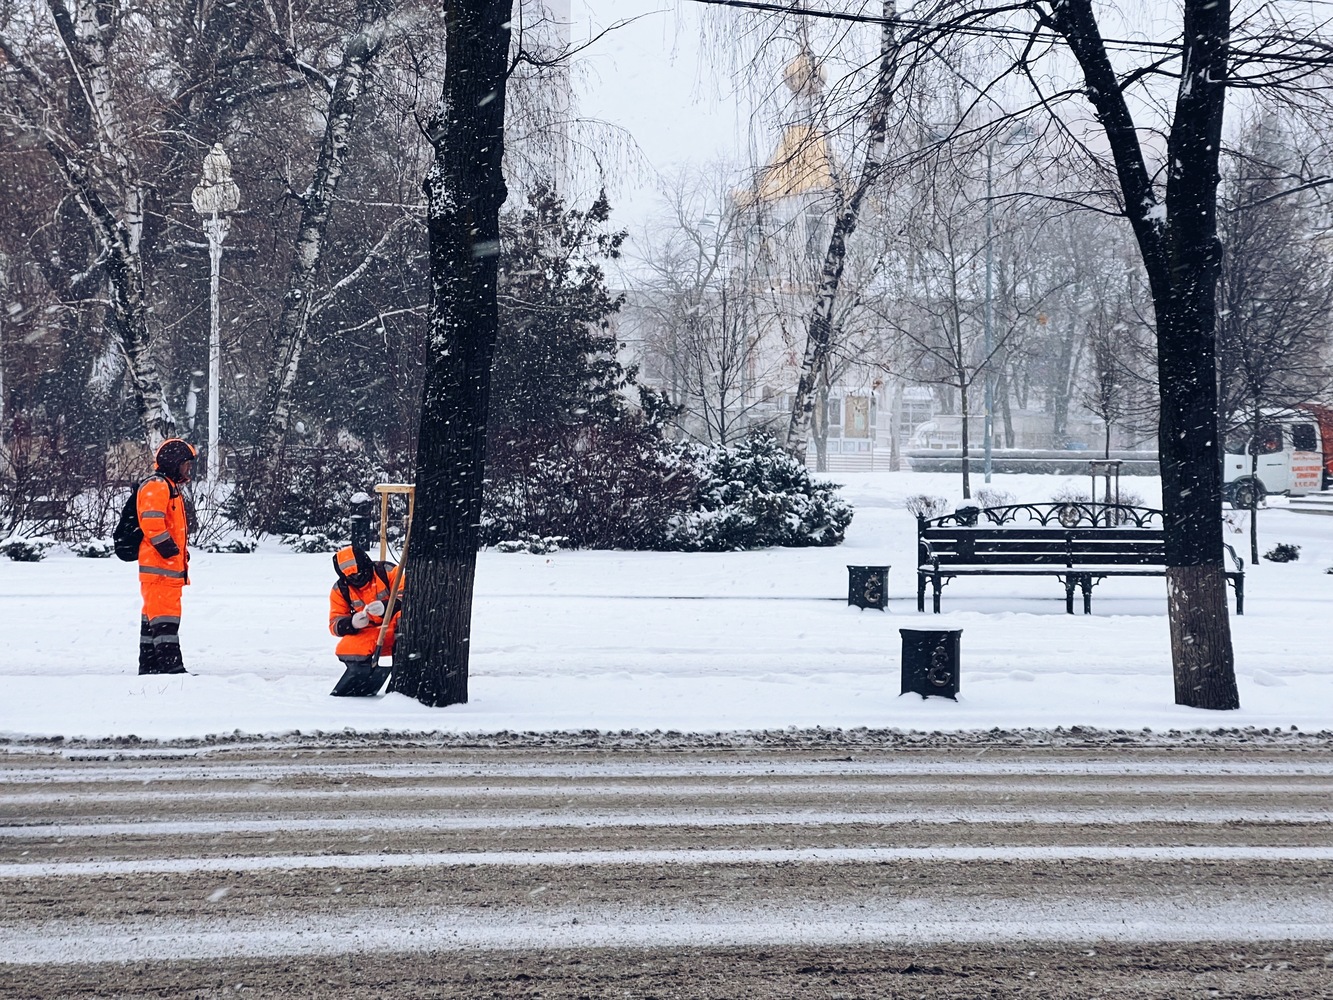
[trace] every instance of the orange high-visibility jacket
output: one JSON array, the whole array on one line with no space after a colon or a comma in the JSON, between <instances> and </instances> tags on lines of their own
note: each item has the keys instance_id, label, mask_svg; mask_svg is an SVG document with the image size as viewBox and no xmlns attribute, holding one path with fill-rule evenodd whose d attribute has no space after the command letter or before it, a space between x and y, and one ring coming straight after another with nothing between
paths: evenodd
<instances>
[{"instance_id":1,"label":"orange high-visibility jacket","mask_svg":"<svg viewBox=\"0 0 1333 1000\"><path fill-rule=\"evenodd\" d=\"M370 616L370 626L360 629L353 628L350 620L352 615L377 600L388 606L391 588L401 569L388 563L376 562L377 571L367 583L358 588L345 580L335 583L330 592L329 628L332 635L341 636L334 652L338 656L370 657L374 652L382 621L381 617ZM395 634L400 618L404 584L400 584L397 604L385 636L382 655L392 655Z\"/></svg>"},{"instance_id":2,"label":"orange high-visibility jacket","mask_svg":"<svg viewBox=\"0 0 1333 1000\"><path fill-rule=\"evenodd\" d=\"M188 558L187 541L188 527L184 498L178 486L162 475L153 475L140 486L136 499L137 516L145 537L139 547L138 559L140 577L149 576L177 582L181 585L188 584Z\"/></svg>"}]
</instances>

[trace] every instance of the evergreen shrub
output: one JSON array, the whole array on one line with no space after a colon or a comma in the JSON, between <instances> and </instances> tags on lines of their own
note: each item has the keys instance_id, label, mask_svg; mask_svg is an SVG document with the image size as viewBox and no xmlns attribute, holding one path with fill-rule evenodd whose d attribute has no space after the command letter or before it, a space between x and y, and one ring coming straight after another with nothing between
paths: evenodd
<instances>
[{"instance_id":1,"label":"evergreen shrub","mask_svg":"<svg viewBox=\"0 0 1333 1000\"><path fill-rule=\"evenodd\" d=\"M99 538L75 543L70 546L76 556L84 558L110 558L114 553L114 541L109 538Z\"/></svg>"},{"instance_id":2,"label":"evergreen shrub","mask_svg":"<svg viewBox=\"0 0 1333 1000\"><path fill-rule=\"evenodd\" d=\"M832 484L818 483L769 436L757 436L733 447L684 446L662 442L652 428L626 421L611 427L586 427L500 438L491 454L482 526L483 541L506 551L539 551L543 540L562 539L561 547L688 551L725 551L773 546L827 546L841 543L853 512Z\"/></svg>"},{"instance_id":3,"label":"evergreen shrub","mask_svg":"<svg viewBox=\"0 0 1333 1000\"><path fill-rule=\"evenodd\" d=\"M696 488L696 471L681 450L666 445L642 427L626 421L604 427L558 427L510 435L497 435L490 453L481 532L485 545L529 539L564 538L570 548L660 549L666 546L673 517L688 509Z\"/></svg>"},{"instance_id":4,"label":"evergreen shrub","mask_svg":"<svg viewBox=\"0 0 1333 1000\"><path fill-rule=\"evenodd\" d=\"M236 554L249 554L255 552L258 547L258 539L251 537L235 537L225 541L217 540L208 543L203 546L204 551L211 553Z\"/></svg>"},{"instance_id":5,"label":"evergreen shrub","mask_svg":"<svg viewBox=\"0 0 1333 1000\"><path fill-rule=\"evenodd\" d=\"M276 487L271 493L264 489L263 474L258 468L238 478L234 488L225 501L226 516L231 523L247 532L300 536L312 534L342 536L347 534L352 495L367 489L382 478L382 471L365 451L346 448L290 449L280 465Z\"/></svg>"},{"instance_id":6,"label":"evergreen shrub","mask_svg":"<svg viewBox=\"0 0 1333 1000\"><path fill-rule=\"evenodd\" d=\"M306 554L336 552L345 545L350 544L350 540L334 535L329 535L321 532L282 535L282 543L296 552Z\"/></svg>"},{"instance_id":7,"label":"evergreen shrub","mask_svg":"<svg viewBox=\"0 0 1333 1000\"><path fill-rule=\"evenodd\" d=\"M496 546L497 550L503 553L511 553L524 552L532 554L548 554L569 546L569 538L562 536L552 536L541 538L534 536L524 536L520 538L498 542Z\"/></svg>"},{"instance_id":8,"label":"evergreen shrub","mask_svg":"<svg viewBox=\"0 0 1333 1000\"><path fill-rule=\"evenodd\" d=\"M837 495L837 485L813 482L806 467L782 449L771 435L758 434L735 446L697 450L693 456L698 478L693 507L673 519L666 547L684 551L724 551L775 546L830 546L842 543L854 509Z\"/></svg>"},{"instance_id":9,"label":"evergreen shrub","mask_svg":"<svg viewBox=\"0 0 1333 1000\"><path fill-rule=\"evenodd\" d=\"M56 544L55 540L44 536L27 536L19 534L11 534L4 542L0 542L0 550L11 560L21 562L36 562L44 559L49 549Z\"/></svg>"}]
</instances>

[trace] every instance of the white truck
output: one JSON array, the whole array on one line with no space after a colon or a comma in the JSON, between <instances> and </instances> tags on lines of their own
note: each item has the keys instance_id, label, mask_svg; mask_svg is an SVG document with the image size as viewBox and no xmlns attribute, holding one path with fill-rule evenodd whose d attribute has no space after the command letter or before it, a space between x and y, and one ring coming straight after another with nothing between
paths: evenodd
<instances>
[{"instance_id":1,"label":"white truck","mask_svg":"<svg viewBox=\"0 0 1333 1000\"><path fill-rule=\"evenodd\" d=\"M1236 507L1248 507L1255 500L1270 494L1304 495L1325 489L1333 472L1333 409L1313 404L1290 409L1266 411L1256 431L1252 423L1245 424L1228 434L1224 457L1224 497Z\"/></svg>"}]
</instances>

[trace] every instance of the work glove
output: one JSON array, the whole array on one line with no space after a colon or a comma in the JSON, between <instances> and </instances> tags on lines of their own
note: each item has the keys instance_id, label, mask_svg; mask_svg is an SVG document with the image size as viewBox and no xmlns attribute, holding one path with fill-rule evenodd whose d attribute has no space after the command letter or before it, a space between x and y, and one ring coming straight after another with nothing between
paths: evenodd
<instances>
[{"instance_id":1,"label":"work glove","mask_svg":"<svg viewBox=\"0 0 1333 1000\"><path fill-rule=\"evenodd\" d=\"M354 613L351 617L351 621L354 628L361 629L368 627L370 623L370 618L366 611L362 610Z\"/></svg>"},{"instance_id":2,"label":"work glove","mask_svg":"<svg viewBox=\"0 0 1333 1000\"><path fill-rule=\"evenodd\" d=\"M386 610L383 602L378 599L365 605L364 611L370 615L377 618L381 618Z\"/></svg>"}]
</instances>

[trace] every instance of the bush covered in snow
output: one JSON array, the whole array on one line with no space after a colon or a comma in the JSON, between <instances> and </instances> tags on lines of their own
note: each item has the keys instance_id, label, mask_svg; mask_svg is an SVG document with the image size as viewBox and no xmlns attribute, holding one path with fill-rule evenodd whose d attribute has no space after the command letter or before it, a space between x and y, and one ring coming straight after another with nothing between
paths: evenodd
<instances>
[{"instance_id":1,"label":"bush covered in snow","mask_svg":"<svg viewBox=\"0 0 1333 1000\"><path fill-rule=\"evenodd\" d=\"M225 540L215 540L207 543L203 546L203 550L210 553L250 554L258 549L258 538L241 536Z\"/></svg>"},{"instance_id":2,"label":"bush covered in snow","mask_svg":"<svg viewBox=\"0 0 1333 1000\"><path fill-rule=\"evenodd\" d=\"M993 487L983 487L975 490L975 497L978 504L984 508L992 508L1012 505L1016 502L1013 492Z\"/></svg>"},{"instance_id":3,"label":"bush covered in snow","mask_svg":"<svg viewBox=\"0 0 1333 1000\"><path fill-rule=\"evenodd\" d=\"M907 511L915 517L929 519L943 515L947 511L949 504L947 498L923 494L918 494L906 498L904 505Z\"/></svg>"},{"instance_id":4,"label":"bush covered in snow","mask_svg":"<svg viewBox=\"0 0 1333 1000\"><path fill-rule=\"evenodd\" d=\"M547 554L568 547L569 539L563 536L553 536L542 538L534 536L528 536L523 538L500 541L495 546L498 551L504 553L513 553L524 552L532 554Z\"/></svg>"},{"instance_id":5,"label":"bush covered in snow","mask_svg":"<svg viewBox=\"0 0 1333 1000\"><path fill-rule=\"evenodd\" d=\"M1287 543L1278 543L1271 549L1263 554L1265 560L1281 563L1298 561L1301 547Z\"/></svg>"},{"instance_id":6,"label":"bush covered in snow","mask_svg":"<svg viewBox=\"0 0 1333 1000\"><path fill-rule=\"evenodd\" d=\"M0 543L0 549L10 560L22 562L36 562L44 559L49 549L56 544L54 539L42 536L31 537L18 534L11 534L6 540Z\"/></svg>"},{"instance_id":7,"label":"bush covered in snow","mask_svg":"<svg viewBox=\"0 0 1333 1000\"><path fill-rule=\"evenodd\" d=\"M114 541L109 538L100 538L72 544L71 548L76 556L84 558L110 558L114 553Z\"/></svg>"},{"instance_id":8,"label":"bush covered in snow","mask_svg":"<svg viewBox=\"0 0 1333 1000\"><path fill-rule=\"evenodd\" d=\"M287 534L282 536L282 543L297 552L306 554L335 552L350 541L346 539L317 532L298 534Z\"/></svg>"},{"instance_id":9,"label":"bush covered in snow","mask_svg":"<svg viewBox=\"0 0 1333 1000\"><path fill-rule=\"evenodd\" d=\"M1094 498L1088 490L1074 486L1069 485L1062 488L1052 495L1052 502L1076 503L1087 504L1094 502L1100 504L1106 502L1104 492ZM1120 489L1118 503L1122 506L1145 507L1146 503L1142 496L1129 489Z\"/></svg>"},{"instance_id":10,"label":"bush covered in snow","mask_svg":"<svg viewBox=\"0 0 1333 1000\"><path fill-rule=\"evenodd\" d=\"M698 481L693 508L673 519L666 547L686 551L724 551L772 546L829 546L841 543L854 509L837 495L837 485L813 482L806 467L784 451L770 435L756 435L736 447L704 449L694 452Z\"/></svg>"}]
</instances>

